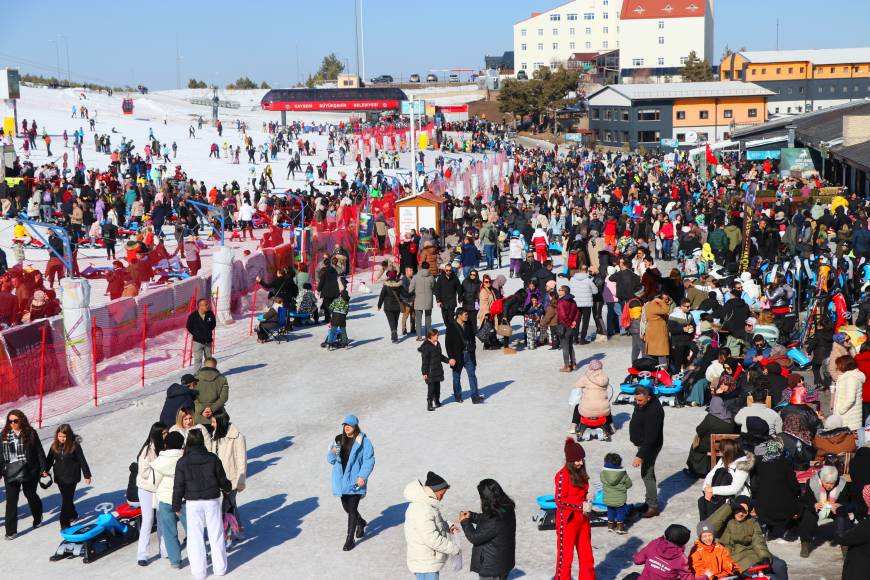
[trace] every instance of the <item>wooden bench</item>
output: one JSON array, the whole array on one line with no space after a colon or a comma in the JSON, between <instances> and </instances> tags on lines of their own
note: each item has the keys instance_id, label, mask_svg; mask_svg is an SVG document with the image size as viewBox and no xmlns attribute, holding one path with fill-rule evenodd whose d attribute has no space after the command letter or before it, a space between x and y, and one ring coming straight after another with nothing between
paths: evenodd
<instances>
[{"instance_id":1,"label":"wooden bench","mask_svg":"<svg viewBox=\"0 0 870 580\"><path fill-rule=\"evenodd\" d=\"M719 457L719 446L721 441L728 440L737 440L740 435L738 434L711 434L710 439L710 447L711 469L712 471L714 469Z\"/></svg>"},{"instance_id":2,"label":"wooden bench","mask_svg":"<svg viewBox=\"0 0 870 580\"><path fill-rule=\"evenodd\" d=\"M747 395L746 405L747 407L753 404L754 402L752 395ZM766 405L768 408L772 408L772 396L768 395L766 399Z\"/></svg>"}]
</instances>

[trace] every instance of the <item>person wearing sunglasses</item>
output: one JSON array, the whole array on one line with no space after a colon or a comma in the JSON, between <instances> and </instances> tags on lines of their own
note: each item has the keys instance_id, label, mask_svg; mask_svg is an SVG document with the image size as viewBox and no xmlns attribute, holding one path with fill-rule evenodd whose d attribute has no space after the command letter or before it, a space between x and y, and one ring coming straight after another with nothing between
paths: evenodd
<instances>
[{"instance_id":1,"label":"person wearing sunglasses","mask_svg":"<svg viewBox=\"0 0 870 580\"><path fill-rule=\"evenodd\" d=\"M26 416L22 411L16 409L9 411L4 427L0 433L0 472L3 476L6 496L5 523L5 540L14 540L18 531L18 500L22 490L26 498L33 518L33 528L38 527L42 523L43 507L42 502L37 493L37 487L41 475L46 475L46 457L37 432L30 425Z\"/></svg>"}]
</instances>

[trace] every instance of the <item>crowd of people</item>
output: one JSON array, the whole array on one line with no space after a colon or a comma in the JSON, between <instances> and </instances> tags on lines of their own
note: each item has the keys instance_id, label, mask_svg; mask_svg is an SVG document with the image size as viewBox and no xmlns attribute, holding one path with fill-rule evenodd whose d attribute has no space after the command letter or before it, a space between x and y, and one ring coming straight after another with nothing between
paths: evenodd
<instances>
[{"instance_id":1,"label":"crowd of people","mask_svg":"<svg viewBox=\"0 0 870 580\"><path fill-rule=\"evenodd\" d=\"M545 345L562 355L561 373L578 372L578 394L564 451L565 463L555 476L556 578L571 578L575 551L581 579L595 578L591 541L593 497L583 438L599 429L604 440L627 438L637 451L630 462L611 452L600 475L609 532L625 534L634 516L650 519L661 515L655 462L662 453L688 453L684 478L705 479L698 501L697 538L687 556L692 531L676 523L634 555L640 578L722 578L761 565L777 580L788 578L788 565L770 549L774 539L800 540L800 555L805 558L827 536L843 550L843 578L858 578L867 559L870 492L870 346L867 342L866 260L870 259L870 232L865 201L844 190L828 200L819 197L820 178L781 177L775 162L754 163L725 153L707 176L684 154L669 166L656 154L545 150L508 144L505 127L471 125L473 148L510 148L513 166L509 189L493 188L466 199L446 198L440 230L410 231L397 240L394 259L386 260L377 308L384 310L393 344L415 335L429 412L442 405L440 386L451 369L454 401L462 402L461 371L466 370L473 405L485 402L477 384L477 347L525 357ZM148 565L151 522L156 518L161 545L173 566L181 565L177 520L188 526L187 552L195 578L205 576L204 532L208 534L215 574L226 571L226 543L244 531L235 494L244 489L244 436L228 421L228 380L217 370L210 343L215 320L204 300L186 323L193 340L196 373L170 388L161 421L153 424L131 471L131 498L144 508L137 562ZM198 244L201 218L185 200L201 200L228 208L248 234L256 212L271 222L284 202L268 194L269 175L220 188L152 173L164 148L151 134L142 156L128 146L105 172L76 170L73 187L35 176L36 168L21 166L22 182L1 192L6 212L20 211L38 197L40 216L51 215L67 228L73 248L86 242L95 223L105 243L136 222L136 243L128 245L126 269L137 292L162 244L164 226L174 218L178 245L191 275L199 269ZM449 484L434 472L405 487L407 562L418 579L431 580L460 548L452 535L461 529L474 546L471 569L484 578L505 578L514 567L516 526L513 501L498 482L485 478L479 485L481 512L462 512L453 523L440 512ZM62 525L75 521L74 485L91 471L70 426L60 427L47 457L22 412L11 411L2 433L4 474L7 487L6 539L17 535L17 495L23 491L37 526L42 522L37 483L52 468L64 500ZM306 271L289 269L264 284L275 305L329 321L324 348L346 346L350 297L344 252L315 267L319 305ZM373 444L350 414L327 452L334 491L348 517L344 551L352 550L368 526L359 509L375 464ZM307 190L297 190L318 220L340 222L343 208L365 201L366 188L384 184L369 158L358 157L356 172L322 190L333 155L347 156L350 135L333 126L319 129L329 143L318 179L305 168ZM674 404L707 409L689 449L664 437L665 413L658 387L675 385ZM278 152L290 153L289 173L302 170L298 158L318 153L294 125L270 127L261 162L273 161ZM626 379L610 380L597 359L581 367L577 360L608 347L612 341L630 344L632 366ZM16 312L33 312L36 294L52 291L60 266L53 251L45 275L25 270L9 280L32 288L29 305L14 294ZM622 390L624 383L635 405L626 434L613 423L607 389ZM643 505L633 510L626 500L636 469L646 494ZM266 340L278 308L260 324L259 339ZM436 303L445 328L442 335L432 327ZM509 260L507 275L499 273L504 253ZM820 530L830 520L831 534Z\"/></svg>"}]
</instances>

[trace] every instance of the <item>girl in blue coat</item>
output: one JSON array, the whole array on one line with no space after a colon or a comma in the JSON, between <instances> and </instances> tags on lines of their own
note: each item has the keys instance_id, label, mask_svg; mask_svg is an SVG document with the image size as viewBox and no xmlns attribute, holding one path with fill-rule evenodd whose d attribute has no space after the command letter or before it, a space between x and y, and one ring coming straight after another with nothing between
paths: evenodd
<instances>
[{"instance_id":1,"label":"girl in blue coat","mask_svg":"<svg viewBox=\"0 0 870 580\"><path fill-rule=\"evenodd\" d=\"M348 515L347 539L343 547L344 551L352 550L355 546L354 538L363 538L367 524L358 511L359 503L366 493L368 480L374 468L375 460L373 447L366 435L360 431L358 418L354 415L347 415L342 422L343 432L336 436L327 454L327 461L333 466L332 477L333 495L340 497L343 508Z\"/></svg>"}]
</instances>

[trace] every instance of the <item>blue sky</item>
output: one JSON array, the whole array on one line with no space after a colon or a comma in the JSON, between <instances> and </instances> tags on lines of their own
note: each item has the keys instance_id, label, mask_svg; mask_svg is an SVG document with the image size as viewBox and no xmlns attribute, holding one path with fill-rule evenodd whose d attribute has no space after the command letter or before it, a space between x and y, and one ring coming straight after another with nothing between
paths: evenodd
<instances>
[{"instance_id":1,"label":"blue sky","mask_svg":"<svg viewBox=\"0 0 870 580\"><path fill-rule=\"evenodd\" d=\"M353 0L253 2L222 0L199 1L189 0L135 2L92 0L81 2L50 0L12 0L4 3L4 21L11 24L0 31L0 66L17 66L25 72L56 76L58 46L63 77L67 69L66 48L68 44L72 78L115 85L143 83L153 89L176 87L176 38L180 45L182 85L192 76L223 86L242 75L277 86L288 86L315 70L324 55L333 51L355 71ZM559 0L434 0L364 0L365 77L386 73L396 76L442 68L482 68L484 54L499 54L512 48L512 24L535 12L559 5ZM859 0L716 0L715 50L717 59L725 45L760 50L776 49L776 19L780 20L780 48L822 48L863 46L866 42L866 24L870 18L870 1Z\"/></svg>"}]
</instances>

